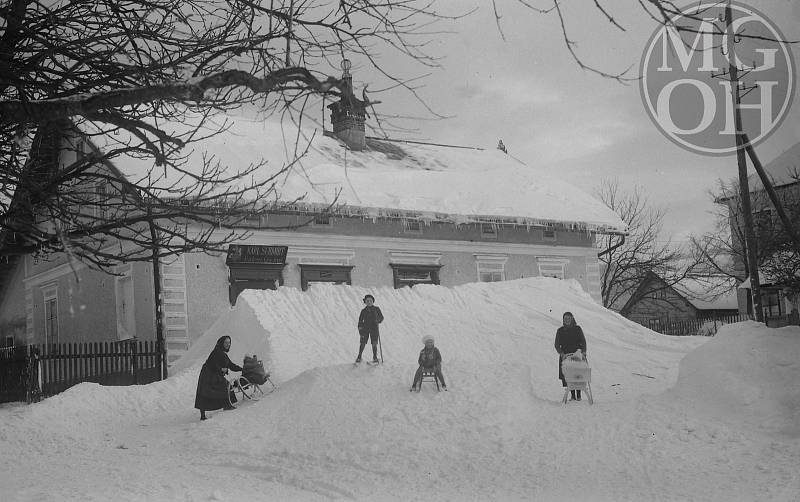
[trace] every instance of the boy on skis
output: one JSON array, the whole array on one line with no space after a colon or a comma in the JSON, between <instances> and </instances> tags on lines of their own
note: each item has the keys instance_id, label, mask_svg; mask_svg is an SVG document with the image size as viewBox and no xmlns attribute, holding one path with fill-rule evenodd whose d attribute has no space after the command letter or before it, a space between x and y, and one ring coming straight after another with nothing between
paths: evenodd
<instances>
[{"instance_id":1,"label":"boy on skis","mask_svg":"<svg viewBox=\"0 0 800 502\"><path fill-rule=\"evenodd\" d=\"M377 348L379 341L379 325L384 319L383 315L379 307L374 305L375 298L370 294L366 294L363 301L366 305L361 311L358 322L358 329L360 337L360 345L356 363L362 362L362 354L368 340L372 342L373 363L378 363Z\"/></svg>"}]
</instances>

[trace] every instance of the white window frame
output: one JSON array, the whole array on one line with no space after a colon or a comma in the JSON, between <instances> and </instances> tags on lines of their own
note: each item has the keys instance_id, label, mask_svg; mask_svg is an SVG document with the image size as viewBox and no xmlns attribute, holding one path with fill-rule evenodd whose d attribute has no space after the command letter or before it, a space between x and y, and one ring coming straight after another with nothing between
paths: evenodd
<instances>
[{"instance_id":1,"label":"white window frame","mask_svg":"<svg viewBox=\"0 0 800 502\"><path fill-rule=\"evenodd\" d=\"M311 221L313 227L329 227L333 226L333 215L330 213L324 213L314 213L313 216L312 223Z\"/></svg>"},{"instance_id":2,"label":"white window frame","mask_svg":"<svg viewBox=\"0 0 800 502\"><path fill-rule=\"evenodd\" d=\"M352 285L352 266L332 265L319 265L299 264L301 279L301 290L307 291L309 287L314 284L319 284ZM309 276L313 277L319 275L320 279L310 279ZM327 274L327 279L323 276Z\"/></svg>"},{"instance_id":3,"label":"white window frame","mask_svg":"<svg viewBox=\"0 0 800 502\"><path fill-rule=\"evenodd\" d=\"M474 255L476 260L477 276L478 282L491 282L504 281L506 280L505 265L508 259L508 255L478 255ZM498 280L485 281L482 276L482 274L499 274Z\"/></svg>"},{"instance_id":4,"label":"white window frame","mask_svg":"<svg viewBox=\"0 0 800 502\"><path fill-rule=\"evenodd\" d=\"M52 343L56 344L59 343L60 327L58 307L58 288L57 284L51 284L42 287L43 299L43 309L44 325L45 343ZM55 325L55 334L51 333L51 318L48 318L48 311L54 313ZM52 301L54 307L47 308Z\"/></svg>"},{"instance_id":5,"label":"white window frame","mask_svg":"<svg viewBox=\"0 0 800 502\"><path fill-rule=\"evenodd\" d=\"M257 213L250 213L244 216L242 223L243 225L249 227L261 227L263 224L263 219L261 214Z\"/></svg>"},{"instance_id":6,"label":"white window frame","mask_svg":"<svg viewBox=\"0 0 800 502\"><path fill-rule=\"evenodd\" d=\"M287 253L287 260L296 259L298 264L319 265L336 265L347 266L351 265L355 256L355 252L354 248L346 248L315 246L290 246Z\"/></svg>"},{"instance_id":7,"label":"white window frame","mask_svg":"<svg viewBox=\"0 0 800 502\"><path fill-rule=\"evenodd\" d=\"M495 223L487 222L485 223L480 223L480 233L482 239L491 240L498 240L498 225ZM486 230L489 229L489 231Z\"/></svg>"},{"instance_id":8,"label":"white window frame","mask_svg":"<svg viewBox=\"0 0 800 502\"><path fill-rule=\"evenodd\" d=\"M411 234L422 234L422 223L420 220L411 218L403 218L403 229L404 233Z\"/></svg>"},{"instance_id":9,"label":"white window frame","mask_svg":"<svg viewBox=\"0 0 800 502\"><path fill-rule=\"evenodd\" d=\"M393 271L393 276L394 288L397 289L404 287L412 287L418 284L427 284L440 285L440 276L439 271L442 265L423 265L401 264L389 264Z\"/></svg>"},{"instance_id":10,"label":"white window frame","mask_svg":"<svg viewBox=\"0 0 800 502\"><path fill-rule=\"evenodd\" d=\"M395 288L426 282L407 277L403 273L416 269L419 271L426 271L429 275L429 280L431 284L440 284L441 281L439 271L442 266L441 264L442 252L419 251L387 250L389 257L389 264L393 271L393 280Z\"/></svg>"},{"instance_id":11,"label":"white window frame","mask_svg":"<svg viewBox=\"0 0 800 502\"><path fill-rule=\"evenodd\" d=\"M442 252L424 251L416 251L390 250L387 250L389 257L390 264L426 265L441 265Z\"/></svg>"},{"instance_id":12,"label":"white window frame","mask_svg":"<svg viewBox=\"0 0 800 502\"><path fill-rule=\"evenodd\" d=\"M550 257L538 257L537 260L538 271L540 276L556 278L563 280L566 276L566 267L570 262L570 260L566 258Z\"/></svg>"},{"instance_id":13,"label":"white window frame","mask_svg":"<svg viewBox=\"0 0 800 502\"><path fill-rule=\"evenodd\" d=\"M352 263L355 256L355 252L354 248L345 248L318 246L290 246L287 252L287 260L297 260L298 266L300 268L301 290L306 291L310 285L317 283L352 284L352 277L351 270L353 267ZM316 272L320 271L320 267L327 267L337 270L333 273L341 272L344 267L348 269L345 281L316 281L307 279L307 274L312 275Z\"/></svg>"},{"instance_id":14,"label":"white window frame","mask_svg":"<svg viewBox=\"0 0 800 502\"><path fill-rule=\"evenodd\" d=\"M542 229L542 240L548 242L553 242L557 240L557 231L553 228L546 228Z\"/></svg>"}]
</instances>

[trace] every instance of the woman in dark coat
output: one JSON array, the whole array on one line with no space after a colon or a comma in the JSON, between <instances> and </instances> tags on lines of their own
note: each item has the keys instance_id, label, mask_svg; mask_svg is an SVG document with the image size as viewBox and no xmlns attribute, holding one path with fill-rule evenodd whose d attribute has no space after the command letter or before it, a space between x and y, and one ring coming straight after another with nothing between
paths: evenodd
<instances>
[{"instance_id":1,"label":"woman in dark coat","mask_svg":"<svg viewBox=\"0 0 800 502\"><path fill-rule=\"evenodd\" d=\"M224 375L230 370L239 372L243 369L231 361L227 354L231 345L231 338L227 335L219 338L214 348L203 365L198 380L195 403L195 408L200 410L202 420L206 419L206 411L222 409L233 409L228 400L229 387L228 382Z\"/></svg>"},{"instance_id":2,"label":"woman in dark coat","mask_svg":"<svg viewBox=\"0 0 800 502\"><path fill-rule=\"evenodd\" d=\"M570 312L565 312L562 318L563 326L558 328L555 339L555 348L559 355L559 361L558 365L559 371L559 377L563 387L567 386L562 370L561 364L566 355L573 353L580 349L585 357L586 355L586 340L583 332L580 326L576 324L573 314ZM571 395L572 399L581 400L580 390L572 390Z\"/></svg>"}]
</instances>

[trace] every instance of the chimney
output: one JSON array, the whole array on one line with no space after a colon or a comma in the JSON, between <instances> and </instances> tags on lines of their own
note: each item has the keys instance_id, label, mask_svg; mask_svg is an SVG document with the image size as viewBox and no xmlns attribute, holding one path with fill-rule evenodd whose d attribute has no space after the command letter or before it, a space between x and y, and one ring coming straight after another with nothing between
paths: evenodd
<instances>
[{"instance_id":1,"label":"chimney","mask_svg":"<svg viewBox=\"0 0 800 502\"><path fill-rule=\"evenodd\" d=\"M344 84L340 100L327 106L331 111L331 119L334 135L344 142L352 150L359 151L365 149L365 129L366 107L365 102L355 97L353 93L352 76L349 71L351 67L351 62L345 58L340 65L343 71L342 80Z\"/></svg>"}]
</instances>

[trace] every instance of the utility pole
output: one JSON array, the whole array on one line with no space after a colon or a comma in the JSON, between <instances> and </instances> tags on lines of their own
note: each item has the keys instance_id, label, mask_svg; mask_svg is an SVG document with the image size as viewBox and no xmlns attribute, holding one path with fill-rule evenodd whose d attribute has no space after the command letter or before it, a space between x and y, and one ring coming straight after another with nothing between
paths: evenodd
<instances>
[{"instance_id":1,"label":"utility pole","mask_svg":"<svg viewBox=\"0 0 800 502\"><path fill-rule=\"evenodd\" d=\"M731 86L731 95L735 127L735 140L736 140L741 213L743 218L745 241L745 249L749 273L753 312L756 322L763 322L763 311L761 305L761 297L757 253L757 244L754 229L752 210L749 187L745 146L746 142L742 124L740 104L738 69L736 65L735 46L735 35L733 31L733 18L730 0L728 0L725 11L728 61Z\"/></svg>"}]
</instances>

